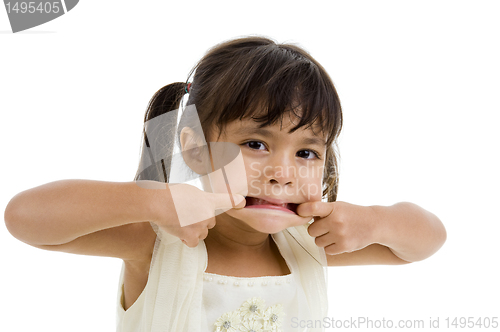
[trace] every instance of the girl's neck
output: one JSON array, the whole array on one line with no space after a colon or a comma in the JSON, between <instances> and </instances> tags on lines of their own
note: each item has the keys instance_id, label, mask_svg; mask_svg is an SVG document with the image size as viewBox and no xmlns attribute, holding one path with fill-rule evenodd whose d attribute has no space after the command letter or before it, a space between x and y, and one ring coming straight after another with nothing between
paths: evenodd
<instances>
[{"instance_id":1,"label":"girl's neck","mask_svg":"<svg viewBox=\"0 0 500 332\"><path fill-rule=\"evenodd\" d=\"M218 222L214 228L210 229L207 238L204 240L208 256L208 266L205 272L238 277L249 277L272 276L285 275L290 273L286 263L270 235L239 227L236 223L230 223Z\"/></svg>"},{"instance_id":2,"label":"girl's neck","mask_svg":"<svg viewBox=\"0 0 500 332\"><path fill-rule=\"evenodd\" d=\"M243 254L250 253L254 254L269 252L271 239L270 235L253 231L244 230L239 228L234 225L231 227L227 227L223 225L216 224L214 228L210 229L207 237L204 241L214 246L231 253Z\"/></svg>"}]
</instances>

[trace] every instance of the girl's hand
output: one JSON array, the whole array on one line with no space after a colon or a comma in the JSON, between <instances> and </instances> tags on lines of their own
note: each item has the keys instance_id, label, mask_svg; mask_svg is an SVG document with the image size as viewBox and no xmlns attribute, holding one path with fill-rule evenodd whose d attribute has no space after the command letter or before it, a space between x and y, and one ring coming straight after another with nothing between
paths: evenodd
<instances>
[{"instance_id":1,"label":"girl's hand","mask_svg":"<svg viewBox=\"0 0 500 332\"><path fill-rule=\"evenodd\" d=\"M375 228L372 207L359 206L343 202L308 202L301 204L297 207L297 212L300 216L314 217L314 222L309 226L308 231L309 235L316 238L315 242L317 246L325 248L325 254L334 255L363 249L374 242L374 232Z\"/></svg>"},{"instance_id":2,"label":"girl's hand","mask_svg":"<svg viewBox=\"0 0 500 332\"><path fill-rule=\"evenodd\" d=\"M203 191L194 186L186 184L168 184L167 190L159 190L160 194L156 204L156 217L154 221L158 226L167 232L181 239L183 243L190 247L196 247L200 241L206 238L208 234L208 230L215 226L215 216L232 208L242 209L246 205L245 197L239 194L233 194L232 196L235 207L232 203L229 194L219 193L212 193Z\"/></svg>"}]
</instances>

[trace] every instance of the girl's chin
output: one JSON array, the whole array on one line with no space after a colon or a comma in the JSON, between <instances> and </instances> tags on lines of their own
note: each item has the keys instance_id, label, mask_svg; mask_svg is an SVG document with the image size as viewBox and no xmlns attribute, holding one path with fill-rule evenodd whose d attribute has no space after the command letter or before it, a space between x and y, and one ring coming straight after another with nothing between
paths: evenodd
<instances>
[{"instance_id":1,"label":"girl's chin","mask_svg":"<svg viewBox=\"0 0 500 332\"><path fill-rule=\"evenodd\" d=\"M245 208L241 209L231 209L225 212L230 216L240 220L255 230L267 234L274 234L284 230L289 227L307 223L310 218L301 217L293 213L270 209L256 208Z\"/></svg>"}]
</instances>

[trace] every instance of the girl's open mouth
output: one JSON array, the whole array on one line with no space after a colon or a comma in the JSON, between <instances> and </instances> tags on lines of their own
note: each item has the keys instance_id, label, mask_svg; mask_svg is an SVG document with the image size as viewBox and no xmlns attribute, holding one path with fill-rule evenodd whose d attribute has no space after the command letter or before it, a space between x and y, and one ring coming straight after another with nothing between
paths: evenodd
<instances>
[{"instance_id":1,"label":"girl's open mouth","mask_svg":"<svg viewBox=\"0 0 500 332\"><path fill-rule=\"evenodd\" d=\"M264 208L284 211L284 212L297 214L296 211L298 204L292 203L275 204L270 202L263 199L247 196L246 199L246 204L245 208Z\"/></svg>"}]
</instances>

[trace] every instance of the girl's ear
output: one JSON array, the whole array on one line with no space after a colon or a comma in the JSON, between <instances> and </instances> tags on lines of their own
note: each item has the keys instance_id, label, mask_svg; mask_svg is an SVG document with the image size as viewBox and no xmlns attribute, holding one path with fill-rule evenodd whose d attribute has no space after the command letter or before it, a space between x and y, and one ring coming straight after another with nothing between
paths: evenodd
<instances>
[{"instance_id":1,"label":"girl's ear","mask_svg":"<svg viewBox=\"0 0 500 332\"><path fill-rule=\"evenodd\" d=\"M205 175L208 171L207 165L210 165L210 162L207 145L203 143L203 141L192 129L188 127L184 127L181 131L180 136L180 141L182 153L183 158L186 164L195 172L200 175Z\"/></svg>"}]
</instances>

